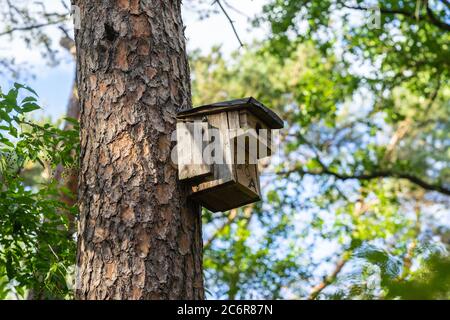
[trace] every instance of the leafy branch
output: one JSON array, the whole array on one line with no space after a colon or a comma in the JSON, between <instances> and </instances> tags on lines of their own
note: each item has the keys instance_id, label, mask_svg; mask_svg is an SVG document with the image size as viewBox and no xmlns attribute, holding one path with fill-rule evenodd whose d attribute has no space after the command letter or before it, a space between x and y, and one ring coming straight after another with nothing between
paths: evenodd
<instances>
[{"instance_id":1,"label":"leafy branch","mask_svg":"<svg viewBox=\"0 0 450 320\"><path fill-rule=\"evenodd\" d=\"M295 173L302 175L321 176L325 175L332 176L340 180L371 180L379 178L391 178L404 179L426 190L439 192L446 195L450 195L450 188L442 184L436 183L430 183L419 177L410 173L397 171L394 169L385 169L375 170L371 172L365 173L342 174L331 169L322 161L319 153L315 146L304 137L301 133L297 133L298 137L315 153L315 159L321 168L317 170L305 170L301 167L296 167L292 169L277 172L278 175L285 176Z\"/></svg>"},{"instance_id":2,"label":"leafy branch","mask_svg":"<svg viewBox=\"0 0 450 320\"><path fill-rule=\"evenodd\" d=\"M381 170L375 171L368 173L342 174L334 171L323 165L321 165L323 169L315 171L305 170L301 168L295 168L290 170L278 172L279 175L289 175L293 173L298 173L302 175L310 175L314 176L327 175L332 176L340 180L371 180L379 178L390 178L405 179L416 185L420 186L424 189L431 191L436 191L446 195L450 195L450 189L442 184L433 184L426 181L412 174L403 172L398 172L394 170Z\"/></svg>"}]
</instances>

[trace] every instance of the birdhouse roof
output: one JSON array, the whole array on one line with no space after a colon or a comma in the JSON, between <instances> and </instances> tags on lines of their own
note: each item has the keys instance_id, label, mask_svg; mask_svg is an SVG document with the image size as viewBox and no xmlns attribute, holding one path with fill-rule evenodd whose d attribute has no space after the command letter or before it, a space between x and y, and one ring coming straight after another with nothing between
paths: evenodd
<instances>
[{"instance_id":1,"label":"birdhouse roof","mask_svg":"<svg viewBox=\"0 0 450 320\"><path fill-rule=\"evenodd\" d=\"M213 114L223 112L235 111L244 109L248 111L265 123L270 129L280 129L284 127L283 120L271 110L252 97L247 97L249 98L238 99L220 102L208 105L204 105L191 109L179 112L177 115L177 119L185 119L193 116Z\"/></svg>"}]
</instances>

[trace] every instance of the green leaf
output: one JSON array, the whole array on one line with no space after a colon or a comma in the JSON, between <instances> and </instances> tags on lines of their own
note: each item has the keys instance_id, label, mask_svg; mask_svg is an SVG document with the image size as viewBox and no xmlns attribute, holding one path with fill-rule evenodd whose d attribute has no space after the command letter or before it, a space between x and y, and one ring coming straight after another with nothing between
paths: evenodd
<instances>
[{"instance_id":1,"label":"green leaf","mask_svg":"<svg viewBox=\"0 0 450 320\"><path fill-rule=\"evenodd\" d=\"M14 144L5 138L1 137L3 138L0 138L0 143L2 143L9 147L14 148Z\"/></svg>"},{"instance_id":2,"label":"green leaf","mask_svg":"<svg viewBox=\"0 0 450 320\"><path fill-rule=\"evenodd\" d=\"M16 89L21 89L21 88L26 90L32 93L36 96L38 97L38 93L37 95L36 91L29 87L28 86L17 83L15 83L14 86Z\"/></svg>"},{"instance_id":3,"label":"green leaf","mask_svg":"<svg viewBox=\"0 0 450 320\"><path fill-rule=\"evenodd\" d=\"M8 113L3 110L0 110L0 120L7 121L5 122L11 123L12 120Z\"/></svg>"},{"instance_id":4,"label":"green leaf","mask_svg":"<svg viewBox=\"0 0 450 320\"><path fill-rule=\"evenodd\" d=\"M23 103L32 102L37 102L37 99L34 97L30 96L28 97L27 97L22 100L22 105Z\"/></svg>"},{"instance_id":5,"label":"green leaf","mask_svg":"<svg viewBox=\"0 0 450 320\"><path fill-rule=\"evenodd\" d=\"M10 125L9 130L9 132L13 137L18 138L18 132L16 128L14 126Z\"/></svg>"},{"instance_id":6,"label":"green leaf","mask_svg":"<svg viewBox=\"0 0 450 320\"><path fill-rule=\"evenodd\" d=\"M34 103L24 103L26 104L22 105L22 112L26 113L31 112L42 108L36 104Z\"/></svg>"}]
</instances>

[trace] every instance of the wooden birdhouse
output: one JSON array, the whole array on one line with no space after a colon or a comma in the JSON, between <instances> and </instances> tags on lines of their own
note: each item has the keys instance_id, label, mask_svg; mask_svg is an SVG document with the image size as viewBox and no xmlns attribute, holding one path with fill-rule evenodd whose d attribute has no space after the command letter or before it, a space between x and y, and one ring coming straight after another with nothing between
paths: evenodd
<instances>
[{"instance_id":1,"label":"wooden birdhouse","mask_svg":"<svg viewBox=\"0 0 450 320\"><path fill-rule=\"evenodd\" d=\"M257 160L272 155L272 130L283 128L283 121L273 112L255 99L251 97L206 105L177 113L177 150L179 179L189 185L191 198L197 201L206 208L213 212L230 210L260 200L261 193Z\"/></svg>"}]
</instances>

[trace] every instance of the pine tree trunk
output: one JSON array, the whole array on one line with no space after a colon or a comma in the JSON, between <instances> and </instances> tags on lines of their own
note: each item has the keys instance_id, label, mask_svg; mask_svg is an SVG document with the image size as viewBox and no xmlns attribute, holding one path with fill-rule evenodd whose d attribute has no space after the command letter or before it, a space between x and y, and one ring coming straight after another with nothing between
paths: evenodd
<instances>
[{"instance_id":1,"label":"pine tree trunk","mask_svg":"<svg viewBox=\"0 0 450 320\"><path fill-rule=\"evenodd\" d=\"M171 162L171 135L175 128L175 116L178 110L191 108L189 69L186 55L180 7L180 0L108 0L102 1L78 0L73 3L81 8L81 29L76 31L79 94L81 106L80 124L81 128L81 164L79 180L79 203L80 211L77 268L76 299L200 299L204 298L202 271L202 248L200 207L187 201L187 188L178 182L176 169Z\"/></svg>"}]
</instances>

